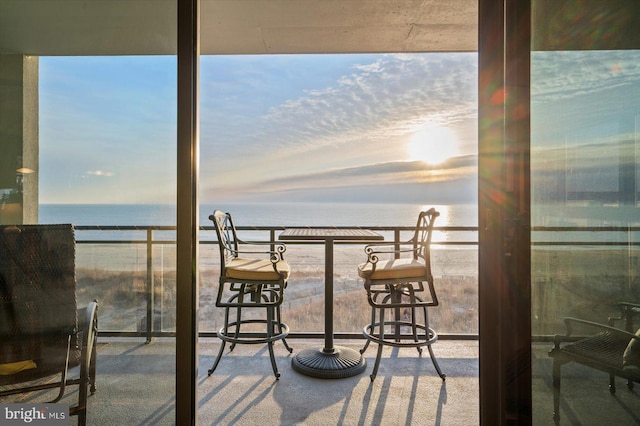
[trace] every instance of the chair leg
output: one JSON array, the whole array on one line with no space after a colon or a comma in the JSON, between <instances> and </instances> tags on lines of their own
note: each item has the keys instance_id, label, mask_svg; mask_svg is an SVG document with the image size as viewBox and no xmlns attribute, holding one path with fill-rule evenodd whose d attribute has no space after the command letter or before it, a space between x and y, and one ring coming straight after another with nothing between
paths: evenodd
<instances>
[{"instance_id":1,"label":"chair leg","mask_svg":"<svg viewBox=\"0 0 640 426\"><path fill-rule=\"evenodd\" d=\"M293 351L293 348L289 346L286 340L287 339L282 339L282 341L284 345L286 350L290 353L294 352Z\"/></svg>"},{"instance_id":2,"label":"chair leg","mask_svg":"<svg viewBox=\"0 0 640 426\"><path fill-rule=\"evenodd\" d=\"M416 297L412 287L410 283L407 286L409 301L411 321L411 331L415 343L419 341L417 328L416 313ZM419 353L421 354L421 348L417 347ZM425 325L427 319L425 315ZM425 313L426 316L426 310Z\"/></svg>"},{"instance_id":3,"label":"chair leg","mask_svg":"<svg viewBox=\"0 0 640 426\"><path fill-rule=\"evenodd\" d=\"M379 342L375 361L373 371L370 377L372 383L377 375L377 374L382 354L383 345ZM379 318L380 322L379 327L379 336L380 340L384 340L385 331L384 328L385 317L384 308L380 308Z\"/></svg>"},{"instance_id":4,"label":"chair leg","mask_svg":"<svg viewBox=\"0 0 640 426\"><path fill-rule=\"evenodd\" d=\"M280 303L276 303L277 299L282 297L282 295L277 295L278 291L272 287L268 287L267 290L268 295L263 294L262 298L265 303L272 303L275 307L275 325L277 325L279 334L282 334L283 330L282 324ZM281 339L286 349L289 353L293 353L293 348L290 347L285 339Z\"/></svg>"},{"instance_id":5,"label":"chair leg","mask_svg":"<svg viewBox=\"0 0 640 426\"><path fill-rule=\"evenodd\" d=\"M221 346L219 350L218 354L212 366L208 371L208 376L211 376L217 367L220 361L223 354L226 342L227 341L223 340L221 342Z\"/></svg>"},{"instance_id":6,"label":"chair leg","mask_svg":"<svg viewBox=\"0 0 640 426\"><path fill-rule=\"evenodd\" d=\"M211 376L217 367L222 357L226 343L226 340L221 340L221 345L217 356L212 366L208 371L208 376ZM230 308L226 307L225 312L224 324L222 329L225 336L228 332L229 316ZM238 325L236 325L236 338L238 331ZM239 325L239 318L237 318L238 322ZM232 349L234 344L232 344L231 347Z\"/></svg>"},{"instance_id":7,"label":"chair leg","mask_svg":"<svg viewBox=\"0 0 640 426\"><path fill-rule=\"evenodd\" d=\"M371 382L373 382L376 378L380 362L382 354L383 345L382 344L378 344L378 346L375 363L374 362L374 367L372 373L370 377Z\"/></svg>"},{"instance_id":8,"label":"chair leg","mask_svg":"<svg viewBox=\"0 0 640 426\"><path fill-rule=\"evenodd\" d=\"M273 336L274 308L272 307L267 307L267 322L266 327L267 338L269 339ZM280 374L277 368L273 346L273 342L269 340L268 344L268 348L271 362L273 371L277 381L279 380Z\"/></svg>"},{"instance_id":9,"label":"chair leg","mask_svg":"<svg viewBox=\"0 0 640 426\"><path fill-rule=\"evenodd\" d=\"M412 331L415 343L419 341L418 334L416 319L416 310L414 305L411 309L412 321ZM429 324L428 320L426 307L423 307L423 312L426 331L425 329L425 337L428 341L429 335L429 329L428 331ZM417 351L421 356L423 351L421 346L417 346Z\"/></svg>"},{"instance_id":10,"label":"chair leg","mask_svg":"<svg viewBox=\"0 0 640 426\"><path fill-rule=\"evenodd\" d=\"M237 307L236 310L236 323L234 337L237 340L239 336L241 323L241 311L242 313L241 307ZM236 346L236 342L231 342L229 351L232 352ZM226 331L226 326L228 323L228 315L225 321L225 333ZM227 310L227 314L228 312L228 308L226 308Z\"/></svg>"},{"instance_id":11,"label":"chair leg","mask_svg":"<svg viewBox=\"0 0 640 426\"><path fill-rule=\"evenodd\" d=\"M438 374L443 381L447 380L446 379L446 376L442 371L433 352L432 346L430 344L426 346L428 350L433 364Z\"/></svg>"},{"instance_id":12,"label":"chair leg","mask_svg":"<svg viewBox=\"0 0 640 426\"><path fill-rule=\"evenodd\" d=\"M279 304L276 309L277 321L278 328L280 335L283 331L282 326L281 313L281 309ZM286 339L282 339L282 341L286 349L289 353L293 353L293 348L290 347L287 342Z\"/></svg>"},{"instance_id":13,"label":"chair leg","mask_svg":"<svg viewBox=\"0 0 640 426\"><path fill-rule=\"evenodd\" d=\"M375 317L375 309L373 306L371 309L371 327L369 331L371 335L372 334L374 333ZM360 354L364 354L366 351L370 343L370 339L367 339L363 348L359 350Z\"/></svg>"},{"instance_id":14,"label":"chair leg","mask_svg":"<svg viewBox=\"0 0 640 426\"><path fill-rule=\"evenodd\" d=\"M87 416L86 407L84 407L86 408L78 412L78 426L86 426L86 420Z\"/></svg>"},{"instance_id":15,"label":"chair leg","mask_svg":"<svg viewBox=\"0 0 640 426\"><path fill-rule=\"evenodd\" d=\"M414 342L418 342L417 330L416 315L416 311L415 307L411 307L411 321L412 333L414 340Z\"/></svg>"},{"instance_id":16,"label":"chair leg","mask_svg":"<svg viewBox=\"0 0 640 426\"><path fill-rule=\"evenodd\" d=\"M365 343L364 347L359 350L360 354L364 354L366 351L370 343L370 340L367 339Z\"/></svg>"},{"instance_id":17,"label":"chair leg","mask_svg":"<svg viewBox=\"0 0 640 426\"><path fill-rule=\"evenodd\" d=\"M89 368L89 377L90 393L93 395L96 391L96 374L97 352L97 344L94 340L94 344L91 351L91 356Z\"/></svg>"},{"instance_id":18,"label":"chair leg","mask_svg":"<svg viewBox=\"0 0 640 426\"><path fill-rule=\"evenodd\" d=\"M430 325L429 320L427 308L428 307L424 306L422 308L423 312L424 324L425 328L424 332L425 336L424 337L425 341L427 341L431 338L429 329ZM420 347L417 348L420 355L422 355L422 347L418 346ZM418 334L414 334L415 337Z\"/></svg>"},{"instance_id":19,"label":"chair leg","mask_svg":"<svg viewBox=\"0 0 640 426\"><path fill-rule=\"evenodd\" d=\"M90 364L91 360L91 355L92 349L88 347L88 353L83 346L80 370L79 386L78 395L78 404L77 408L78 424L80 426L86 425L88 390L91 379L90 372L91 368Z\"/></svg>"},{"instance_id":20,"label":"chair leg","mask_svg":"<svg viewBox=\"0 0 640 426\"><path fill-rule=\"evenodd\" d=\"M93 395L96 391L96 377L97 355L98 314L97 315L98 305L99 307L97 300L94 299L93 303L95 307L95 315L92 322L89 327L92 337L90 340L91 342L91 347L89 367L89 376L90 394Z\"/></svg>"},{"instance_id":21,"label":"chair leg","mask_svg":"<svg viewBox=\"0 0 640 426\"><path fill-rule=\"evenodd\" d=\"M396 342L400 342L400 338L401 330L400 322L401 316L399 307L393 308L393 319L395 323L394 328L394 339ZM402 296L402 292L398 290L392 290L391 295L391 304L397 304L401 303ZM383 321L380 322L383 323Z\"/></svg>"},{"instance_id":22,"label":"chair leg","mask_svg":"<svg viewBox=\"0 0 640 426\"><path fill-rule=\"evenodd\" d=\"M241 306L237 306L236 311L236 325L235 329L234 338L236 341L240 335L242 307ZM242 304L244 301L244 297L246 294L247 288L247 284L242 284L239 293L231 298L236 298L238 304ZM229 308L225 308L227 312L227 316L225 318L225 334L228 329L228 312ZM229 352L233 351L236 345L236 342L231 342Z\"/></svg>"},{"instance_id":23,"label":"chair leg","mask_svg":"<svg viewBox=\"0 0 640 426\"><path fill-rule=\"evenodd\" d=\"M560 418L559 409L560 396L561 378L561 366L559 362L554 358L553 367L553 379L552 381L553 385L554 407L553 417L555 424L559 423Z\"/></svg>"},{"instance_id":24,"label":"chair leg","mask_svg":"<svg viewBox=\"0 0 640 426\"><path fill-rule=\"evenodd\" d=\"M61 373L60 382L59 392L56 398L47 403L57 403L64 395L67 382L67 378L69 365L70 352L71 344L71 335L67 339L67 347L64 368ZM81 383L81 387L87 385L87 381L83 382L85 383ZM87 374L86 370L84 370L84 373ZM86 387L84 388L85 392L86 392Z\"/></svg>"},{"instance_id":25,"label":"chair leg","mask_svg":"<svg viewBox=\"0 0 640 426\"><path fill-rule=\"evenodd\" d=\"M273 342L269 342L268 345L272 367L276 380L279 380L280 374L278 371L275 359L274 351L273 346Z\"/></svg>"},{"instance_id":26,"label":"chair leg","mask_svg":"<svg viewBox=\"0 0 640 426\"><path fill-rule=\"evenodd\" d=\"M609 388L610 393L613 395L616 393L615 377L614 375L610 375L609 378L610 379Z\"/></svg>"}]
</instances>

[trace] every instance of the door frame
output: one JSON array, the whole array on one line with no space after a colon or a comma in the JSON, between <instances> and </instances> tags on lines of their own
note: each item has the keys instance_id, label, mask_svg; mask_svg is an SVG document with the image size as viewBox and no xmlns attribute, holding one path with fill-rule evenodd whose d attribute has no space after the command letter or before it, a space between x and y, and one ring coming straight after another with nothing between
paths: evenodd
<instances>
[{"instance_id":1,"label":"door frame","mask_svg":"<svg viewBox=\"0 0 640 426\"><path fill-rule=\"evenodd\" d=\"M531 29L531 0L479 0L478 67L478 133L479 287L479 308L480 422L487 425L511 423L531 424L531 373L530 212L529 159L530 84L529 68ZM177 233L177 278L178 284L176 374L176 421L180 424L197 424L198 314L198 180L199 16L200 0L178 0L178 188L190 188L189 192L178 190Z\"/></svg>"},{"instance_id":2,"label":"door frame","mask_svg":"<svg viewBox=\"0 0 640 426\"><path fill-rule=\"evenodd\" d=\"M490 425L513 423L532 424L531 363L531 303L530 280L531 273L530 224L530 68L531 0L479 0L478 76L478 162L479 184L478 190L479 232L479 319L480 423Z\"/></svg>"}]
</instances>

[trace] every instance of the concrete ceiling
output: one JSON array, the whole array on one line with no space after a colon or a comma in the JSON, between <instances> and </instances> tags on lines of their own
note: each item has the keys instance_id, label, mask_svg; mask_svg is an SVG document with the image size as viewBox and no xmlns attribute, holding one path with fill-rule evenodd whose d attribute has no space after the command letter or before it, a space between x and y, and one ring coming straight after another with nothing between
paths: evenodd
<instances>
[{"instance_id":1,"label":"concrete ceiling","mask_svg":"<svg viewBox=\"0 0 640 426\"><path fill-rule=\"evenodd\" d=\"M478 0L201 0L201 54L354 53L378 52L477 51ZM0 53L15 53L44 56L176 54L176 0L0 0Z\"/></svg>"}]
</instances>

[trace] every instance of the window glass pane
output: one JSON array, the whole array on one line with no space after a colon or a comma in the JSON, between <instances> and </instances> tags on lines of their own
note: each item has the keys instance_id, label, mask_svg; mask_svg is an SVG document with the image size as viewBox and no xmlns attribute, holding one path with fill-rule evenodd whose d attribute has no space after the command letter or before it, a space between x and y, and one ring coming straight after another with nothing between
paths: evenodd
<instances>
[{"instance_id":1,"label":"window glass pane","mask_svg":"<svg viewBox=\"0 0 640 426\"><path fill-rule=\"evenodd\" d=\"M29 31L30 38L23 44L10 38L26 51L13 54L0 54L0 224L37 224L39 230L51 224L72 224L74 231L73 252L58 248L59 241L42 230L39 238L26 238L15 252L17 263L43 249L48 256L25 264L39 271L38 280L47 284L30 293L31 299L15 309L24 310L46 293L50 310L35 312L39 318L55 325L64 314L68 299L82 309L97 300L98 336L94 394L87 400L87 424L175 424L175 340L169 337L175 331L176 121L176 55L151 55L164 49L156 42L176 37L169 34L147 34L149 26L129 24L144 8L129 9L125 3L110 9L103 1L79 5L74 2L19 2L23 10L8 4L4 10L29 23L40 23ZM0 403L27 404L50 401L57 395L57 389L0 397ZM32 372L44 368L55 358L65 359L51 343L37 341L38 352ZM88 333L84 331L72 341L70 378L80 377L74 349ZM59 404L75 406L79 400L78 386L69 386ZM5 282L3 277L2 322L6 314L20 323L23 314L9 309L4 296ZM154 8L154 17L166 14L173 23L177 19L169 2ZM60 282L68 276L75 287L67 298L62 297ZM60 274L57 264L70 258L72 274ZM77 327L81 331L87 314L79 309ZM56 29L67 19L82 23L82 31L72 24ZM8 380L4 372L0 377L2 391ZM32 360L32 351L21 353L26 360ZM7 257L2 249L3 275ZM3 333L2 354L8 347ZM35 385L52 380L37 378ZM157 341L147 345L153 335ZM43 334L52 339L52 331Z\"/></svg>"},{"instance_id":2,"label":"window glass pane","mask_svg":"<svg viewBox=\"0 0 640 426\"><path fill-rule=\"evenodd\" d=\"M532 51L531 62L531 109L532 239L532 307L534 424L546 424L552 421L554 402L552 377L560 378L559 415L563 422L574 424L632 424L638 422L639 397L626 388L625 379L618 377L615 381L617 390L615 399L608 392L609 377L607 373L575 361L581 356L599 365L610 364L618 371L622 371L623 351L632 338L628 335L611 334L620 347L604 338L605 329L564 320L567 316L606 325L621 314L621 302L640 302L638 271L640 228L638 172L638 112L640 108L640 55L637 50ZM575 336L599 336L606 357L604 361L592 361L603 355L595 346L570 345L572 337L560 337L554 350L553 335L563 336L570 332ZM634 332L640 327L640 315L635 315L633 322L613 321L614 326ZM554 373L554 360L561 368Z\"/></svg>"}]
</instances>

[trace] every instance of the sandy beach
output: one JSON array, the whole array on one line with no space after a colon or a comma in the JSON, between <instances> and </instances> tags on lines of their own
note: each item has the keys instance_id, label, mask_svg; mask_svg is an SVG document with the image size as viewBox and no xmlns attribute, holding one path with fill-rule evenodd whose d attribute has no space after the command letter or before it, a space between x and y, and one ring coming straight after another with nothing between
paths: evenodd
<instances>
[{"instance_id":1,"label":"sandy beach","mask_svg":"<svg viewBox=\"0 0 640 426\"><path fill-rule=\"evenodd\" d=\"M640 272L638 262L640 250L581 248L572 250L535 248L532 254L532 321L534 334L564 333L563 316L574 316L601 322L614 313L617 301L640 299ZM101 328L135 330L146 314L146 247L114 246L82 246L78 248L78 274L79 304L97 298L100 302ZM476 248L434 248L431 255L436 288L441 305L432 310L432 321L441 333L477 333L478 273ZM322 246L290 246L285 255L293 268L282 311L293 330L321 331L324 299L324 254ZM368 323L368 304L355 267L366 259L361 245L342 245L336 247L334 261L335 328L339 332L360 332L361 325ZM163 311L163 329L172 330L175 319L175 246L154 246L154 278L157 310ZM221 311L214 306L219 269L217 247L210 245L201 247L200 279L201 331L215 331L221 322Z\"/></svg>"}]
</instances>

